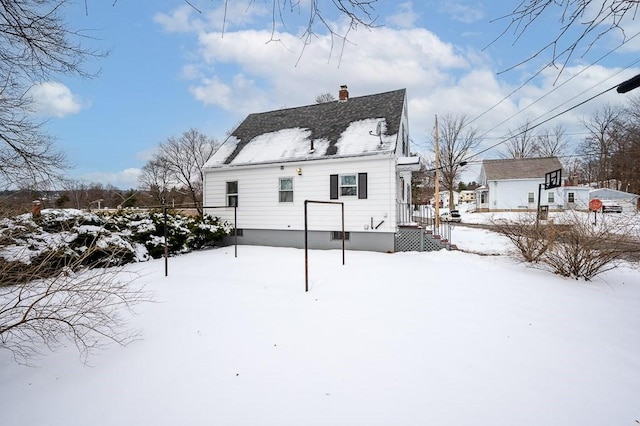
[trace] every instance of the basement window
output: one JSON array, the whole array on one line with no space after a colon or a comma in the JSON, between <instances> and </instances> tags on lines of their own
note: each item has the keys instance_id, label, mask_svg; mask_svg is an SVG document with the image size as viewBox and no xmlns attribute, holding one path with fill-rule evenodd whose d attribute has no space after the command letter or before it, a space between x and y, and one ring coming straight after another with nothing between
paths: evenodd
<instances>
[{"instance_id":1,"label":"basement window","mask_svg":"<svg viewBox=\"0 0 640 426\"><path fill-rule=\"evenodd\" d=\"M342 240L342 231L332 231L331 234L331 240ZM350 234L349 232L345 232L345 240L350 240Z\"/></svg>"}]
</instances>

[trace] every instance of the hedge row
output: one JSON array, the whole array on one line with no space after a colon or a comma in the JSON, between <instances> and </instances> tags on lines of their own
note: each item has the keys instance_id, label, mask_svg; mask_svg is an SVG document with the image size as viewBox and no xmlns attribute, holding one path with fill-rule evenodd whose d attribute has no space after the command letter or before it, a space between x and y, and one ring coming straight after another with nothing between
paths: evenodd
<instances>
[{"instance_id":1,"label":"hedge row","mask_svg":"<svg viewBox=\"0 0 640 426\"><path fill-rule=\"evenodd\" d=\"M165 215L159 211L121 211L117 213L91 213L70 209L46 209L37 217L25 214L10 218L0 219L0 264L26 264L43 266L41 274L48 275L70 265L78 265L86 267L101 267L119 265L161 257L164 253ZM174 212L166 212L166 232L169 255L189 252L218 244L230 232L230 224L220 222L219 218L206 215L202 217L185 216Z\"/></svg>"}]
</instances>

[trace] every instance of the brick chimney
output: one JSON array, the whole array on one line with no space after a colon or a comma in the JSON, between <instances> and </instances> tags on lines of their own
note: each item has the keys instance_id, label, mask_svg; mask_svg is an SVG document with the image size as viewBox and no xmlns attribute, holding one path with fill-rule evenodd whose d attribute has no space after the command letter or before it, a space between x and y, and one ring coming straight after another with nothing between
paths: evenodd
<instances>
[{"instance_id":1,"label":"brick chimney","mask_svg":"<svg viewBox=\"0 0 640 426\"><path fill-rule=\"evenodd\" d=\"M347 85L341 85L340 87L339 94L339 98L338 98L340 102L345 102L347 101L349 97L349 93L347 89Z\"/></svg>"}]
</instances>

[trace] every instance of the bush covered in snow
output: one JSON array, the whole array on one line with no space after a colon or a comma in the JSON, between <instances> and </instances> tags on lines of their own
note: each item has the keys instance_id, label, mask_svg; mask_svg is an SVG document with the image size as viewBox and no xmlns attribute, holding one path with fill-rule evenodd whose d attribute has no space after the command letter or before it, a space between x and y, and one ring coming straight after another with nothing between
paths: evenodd
<instances>
[{"instance_id":1,"label":"bush covered in snow","mask_svg":"<svg viewBox=\"0 0 640 426\"><path fill-rule=\"evenodd\" d=\"M164 254L165 215L161 212L135 211L123 211L113 214L106 213L96 214L70 209L45 209L39 217L34 217L29 213L10 218L0 219L0 262L22 264L46 263L50 272L55 272L72 263L88 250L92 250L90 256L84 256L85 266L98 267L118 265L160 257ZM218 243L229 231L229 226L220 222L218 218L209 216L199 217L185 216L169 211L166 216L167 227L166 231L169 254L185 253Z\"/></svg>"}]
</instances>

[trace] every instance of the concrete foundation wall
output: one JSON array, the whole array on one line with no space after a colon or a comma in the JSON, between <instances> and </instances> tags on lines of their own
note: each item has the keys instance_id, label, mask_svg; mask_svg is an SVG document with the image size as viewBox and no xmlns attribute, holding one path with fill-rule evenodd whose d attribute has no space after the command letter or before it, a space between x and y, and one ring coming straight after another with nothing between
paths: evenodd
<instances>
[{"instance_id":1,"label":"concrete foundation wall","mask_svg":"<svg viewBox=\"0 0 640 426\"><path fill-rule=\"evenodd\" d=\"M241 236L237 238L239 245L258 245L282 247L304 248L304 231L294 230L268 230L244 229ZM345 241L345 249L350 250L356 250L386 252L393 252L395 245L395 234L386 232L349 232L351 238ZM308 247L311 249L342 249L342 240L331 240L331 232L325 231L308 231ZM236 242L233 235L223 239L223 244L228 245L232 245Z\"/></svg>"}]
</instances>

